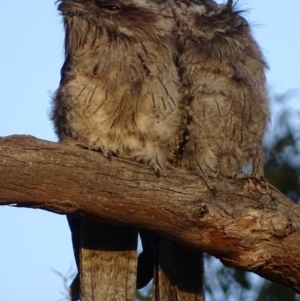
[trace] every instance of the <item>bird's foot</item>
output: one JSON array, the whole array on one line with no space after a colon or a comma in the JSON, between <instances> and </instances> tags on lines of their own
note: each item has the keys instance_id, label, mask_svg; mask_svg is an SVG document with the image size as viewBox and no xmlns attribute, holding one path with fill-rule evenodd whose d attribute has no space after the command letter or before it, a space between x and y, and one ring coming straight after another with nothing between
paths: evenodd
<instances>
[{"instance_id":1,"label":"bird's foot","mask_svg":"<svg viewBox=\"0 0 300 301\"><path fill-rule=\"evenodd\" d=\"M241 173L243 174L232 173L232 174L227 177L230 178L234 180L249 180L256 183L257 184L262 188L264 189L259 191L263 194L270 194L270 190L269 183L268 183L263 175L256 173Z\"/></svg>"},{"instance_id":2,"label":"bird's foot","mask_svg":"<svg viewBox=\"0 0 300 301\"><path fill-rule=\"evenodd\" d=\"M116 154L116 152L113 152L113 150L107 148L103 145L102 144L99 148L99 151L100 149L104 157L108 159L111 163L112 159L112 156Z\"/></svg>"},{"instance_id":3,"label":"bird's foot","mask_svg":"<svg viewBox=\"0 0 300 301\"><path fill-rule=\"evenodd\" d=\"M253 179L258 181L262 181L266 182L266 181L263 175L261 175L257 173L245 173L239 174L235 172L233 173L229 175L228 174L228 178L235 179Z\"/></svg>"},{"instance_id":4,"label":"bird's foot","mask_svg":"<svg viewBox=\"0 0 300 301\"><path fill-rule=\"evenodd\" d=\"M167 173L165 169L164 165L157 161L153 162L147 162L146 164L153 169L156 176L158 177L163 176L167 176ZM146 162L141 161L144 163Z\"/></svg>"},{"instance_id":5,"label":"bird's foot","mask_svg":"<svg viewBox=\"0 0 300 301\"><path fill-rule=\"evenodd\" d=\"M118 150L115 148L109 148L102 144L97 143L97 145L92 144L90 145L86 145L80 142L76 142L76 145L80 147L85 148L89 150L100 152L102 153L104 157L108 159L110 161L112 161L112 156L118 156Z\"/></svg>"}]
</instances>

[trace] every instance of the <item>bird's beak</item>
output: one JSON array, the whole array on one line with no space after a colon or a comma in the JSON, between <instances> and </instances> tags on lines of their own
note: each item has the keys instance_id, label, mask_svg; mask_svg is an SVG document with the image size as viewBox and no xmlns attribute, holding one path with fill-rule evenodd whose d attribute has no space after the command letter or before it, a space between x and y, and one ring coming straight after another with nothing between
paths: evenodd
<instances>
[{"instance_id":1,"label":"bird's beak","mask_svg":"<svg viewBox=\"0 0 300 301\"><path fill-rule=\"evenodd\" d=\"M81 3L76 1L68 0L63 0L65 1L61 1L57 8L60 11L64 14L72 13L77 14L75 13L80 13L86 11L85 6Z\"/></svg>"}]
</instances>

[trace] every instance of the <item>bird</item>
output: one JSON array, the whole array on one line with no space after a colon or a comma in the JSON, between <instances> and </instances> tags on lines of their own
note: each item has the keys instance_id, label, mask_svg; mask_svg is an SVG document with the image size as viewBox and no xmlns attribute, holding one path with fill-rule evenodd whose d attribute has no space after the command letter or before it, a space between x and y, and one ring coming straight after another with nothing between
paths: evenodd
<instances>
[{"instance_id":1,"label":"bird","mask_svg":"<svg viewBox=\"0 0 300 301\"><path fill-rule=\"evenodd\" d=\"M181 170L187 170L198 175L207 185L213 194L218 193L216 188L211 183L210 178L239 177L247 176L244 171L252 163L252 175L263 180L262 142L270 118L268 92L267 94L265 71L268 67L262 53L251 32L250 25L243 16L243 11L237 8L237 4L230 0L225 4L218 4L214 1L208 0L171 0L169 3L172 8L176 30L174 41L177 51L176 63L180 78L182 98L181 102L182 116L179 143L175 152L173 166ZM203 256L199 253L187 249L161 236L159 244L159 263L155 265L160 274L162 286L158 284L158 300L205 300L201 280ZM169 285L169 291L160 287ZM169 280L164 276L168 274Z\"/></svg>"},{"instance_id":2,"label":"bird","mask_svg":"<svg viewBox=\"0 0 300 301\"><path fill-rule=\"evenodd\" d=\"M265 76L266 62L251 32L249 24L231 0L224 4L218 4L212 0L127 0L123 1L101 0L60 0L58 8L63 17L65 30L65 61L62 68L60 85L53 98L51 116L57 136L61 142L99 152L109 159L115 156L140 162L149 165L157 176L166 176L173 168L198 175L213 194L218 193L210 181L211 177L226 177L242 173L251 162L253 175L263 176L262 155L262 141L269 119L269 107ZM141 230L141 238L144 249L139 258L137 282L135 287L133 273L126 285L120 280L116 283L117 274L124 275L124 269L133 270L136 266L135 254L137 230L104 224L90 219L71 216L68 219L72 233L75 256L79 265L79 249L88 248L87 258L93 265L93 274L96 280L100 271L108 275L114 268L114 274L105 280L101 278L100 300L134 300L134 289L141 286L154 277L153 300L203 300L203 257L199 252L191 251L167 239ZM125 254L114 254L104 250L124 250L124 241L128 241ZM123 256L130 259L127 263L114 264ZM104 268L101 263L108 261L108 266ZM78 294L74 293L73 300L77 300Z\"/></svg>"},{"instance_id":3,"label":"bird","mask_svg":"<svg viewBox=\"0 0 300 301\"><path fill-rule=\"evenodd\" d=\"M178 30L179 67L183 88L185 92L184 99L186 110L186 137L183 141L184 150L178 159L177 163L180 167L198 171L203 177L220 175L226 177L233 173L238 172L252 161L254 174L263 175L261 155L262 143L269 119L269 104L266 86L265 71L267 65L260 49L254 39L249 25L231 0L225 5L219 5L212 1L175 1L174 12Z\"/></svg>"},{"instance_id":4,"label":"bird","mask_svg":"<svg viewBox=\"0 0 300 301\"><path fill-rule=\"evenodd\" d=\"M247 166L252 162L252 174L260 179L263 177L262 142L270 117L268 96L266 85L265 72L267 65L260 49L253 37L250 26L243 16L243 12L231 1L221 5L209 0L192 0L180 1L172 0L168 3L172 8L176 30L174 40L177 51L176 63L180 80L182 116L177 147L175 153L173 164L178 169L191 171L203 179L212 193L216 194L216 189L210 182L210 177L230 177L234 175L240 175ZM203 258L202 254L187 249L161 236L155 243L154 253L158 253L155 265L157 281L155 292L157 296L155 300L204 300L203 283Z\"/></svg>"},{"instance_id":5,"label":"bird","mask_svg":"<svg viewBox=\"0 0 300 301\"><path fill-rule=\"evenodd\" d=\"M60 3L59 7L64 17L66 36L66 55L60 86L54 98L54 107L51 115L55 125L56 132L60 139L69 143L74 142L90 149L100 151L107 157L114 155L124 158L133 158L150 166L159 174L164 172L164 166L173 155L170 147L176 134L180 120L178 81L179 80L176 67L172 60L172 51L173 46L167 36L171 30L172 22L168 20L168 14L164 15L160 13L158 4L147 1L95 1L65 0Z\"/></svg>"},{"instance_id":6,"label":"bird","mask_svg":"<svg viewBox=\"0 0 300 301\"><path fill-rule=\"evenodd\" d=\"M179 76L173 57L175 46L170 36L173 31L174 20L170 7L165 7L163 1L133 0L60 0L58 7L63 19L65 34L65 59L61 71L61 81L52 101L51 119L60 142L100 152L110 160L114 156L130 159L149 165L157 176L165 175L167 165L172 161L181 118ZM92 300L106 300L111 301L134 300L136 287L135 278L136 267L137 229L127 227L110 225L84 217L69 216L68 220L72 234L74 253L80 275L75 278L70 288L71 301L80 299L80 290L84 290Z\"/></svg>"}]
</instances>

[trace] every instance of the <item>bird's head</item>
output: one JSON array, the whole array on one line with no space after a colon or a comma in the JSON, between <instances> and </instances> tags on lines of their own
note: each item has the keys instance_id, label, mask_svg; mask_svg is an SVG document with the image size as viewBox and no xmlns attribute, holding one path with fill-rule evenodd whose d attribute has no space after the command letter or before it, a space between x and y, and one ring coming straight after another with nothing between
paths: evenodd
<instances>
[{"instance_id":1,"label":"bird's head","mask_svg":"<svg viewBox=\"0 0 300 301\"><path fill-rule=\"evenodd\" d=\"M172 31L174 22L168 2L168 0L59 0L58 10L60 11L63 17L66 30L66 44L74 48L82 47L87 44L93 44L97 41L108 42L120 40L125 40L135 42L144 39L157 39L157 37L166 35Z\"/></svg>"}]
</instances>

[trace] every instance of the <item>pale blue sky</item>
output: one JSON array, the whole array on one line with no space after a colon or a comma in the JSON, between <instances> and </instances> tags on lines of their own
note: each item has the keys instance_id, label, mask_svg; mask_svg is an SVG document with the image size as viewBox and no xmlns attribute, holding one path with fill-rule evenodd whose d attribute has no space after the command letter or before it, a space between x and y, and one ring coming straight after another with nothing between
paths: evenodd
<instances>
[{"instance_id":1,"label":"pale blue sky","mask_svg":"<svg viewBox=\"0 0 300 301\"><path fill-rule=\"evenodd\" d=\"M63 60L63 30L60 17L53 1L43 1L33 0L21 1L12 0L1 3L0 18L1 41L0 52L0 89L1 93L0 128L0 136L15 134L28 134L48 140L57 141L47 115L50 105L50 97L53 92L57 88L60 76L60 70ZM75 266L71 247L70 236L65 217L39 210L21 209L5 207L0 207L0 300L9 301L54 301L63 297L59 292L63 287L62 280L50 269L54 269L65 275L71 266ZM300 62L299 58L300 40L299 32L300 26L300 0L279 1L269 0L241 0L242 7L252 9L246 16L254 25L253 30L256 38L261 46L270 66L270 70L267 75L269 85L273 92L282 93L290 89L300 89ZM299 95L292 98L285 106L300 108Z\"/></svg>"}]
</instances>

